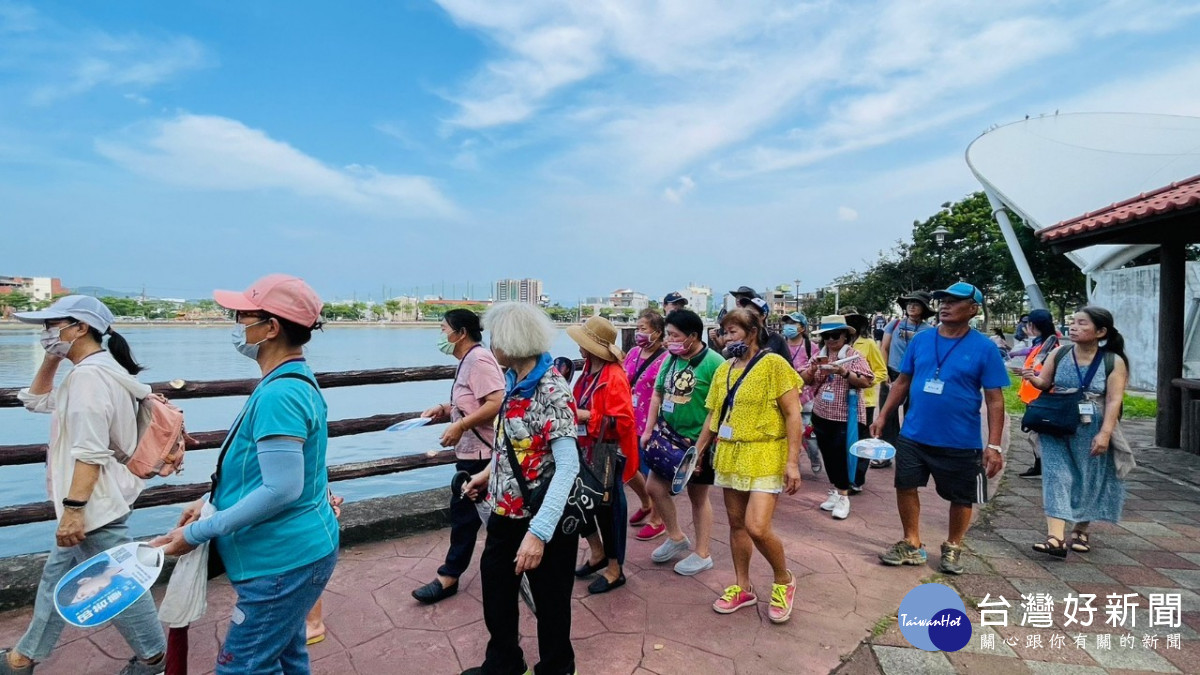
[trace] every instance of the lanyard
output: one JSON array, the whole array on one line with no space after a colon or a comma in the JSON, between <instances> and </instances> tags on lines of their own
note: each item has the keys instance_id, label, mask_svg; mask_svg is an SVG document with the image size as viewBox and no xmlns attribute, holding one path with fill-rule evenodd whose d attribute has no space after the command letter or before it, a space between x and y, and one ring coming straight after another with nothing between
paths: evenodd
<instances>
[{"instance_id":1,"label":"lanyard","mask_svg":"<svg viewBox=\"0 0 1200 675\"><path fill-rule=\"evenodd\" d=\"M1098 350L1087 370L1085 374L1081 369L1079 365L1074 347L1071 347L1071 354L1074 365L1080 384L1080 392L1087 392L1098 368L1099 364L1104 359L1104 354L1103 350Z\"/></svg>"},{"instance_id":2,"label":"lanyard","mask_svg":"<svg viewBox=\"0 0 1200 675\"><path fill-rule=\"evenodd\" d=\"M601 375L603 371L603 367L595 375L590 384L587 382L589 375L585 373L583 376L584 380L584 388L577 406L587 409L596 390L600 383Z\"/></svg>"},{"instance_id":3,"label":"lanyard","mask_svg":"<svg viewBox=\"0 0 1200 675\"><path fill-rule=\"evenodd\" d=\"M742 383L750 371L768 352L760 349L758 353L751 359L736 381L730 384L732 375L732 363L727 371L727 392L725 401L723 407L721 419L723 423L727 421L732 412L733 405L736 394Z\"/></svg>"},{"instance_id":4,"label":"lanyard","mask_svg":"<svg viewBox=\"0 0 1200 675\"><path fill-rule=\"evenodd\" d=\"M935 380L940 380L940 372L944 363L958 346L966 339L966 335L956 339L954 345L949 349L943 358L940 353L940 333L935 331L935 357L936 361Z\"/></svg>"}]
</instances>

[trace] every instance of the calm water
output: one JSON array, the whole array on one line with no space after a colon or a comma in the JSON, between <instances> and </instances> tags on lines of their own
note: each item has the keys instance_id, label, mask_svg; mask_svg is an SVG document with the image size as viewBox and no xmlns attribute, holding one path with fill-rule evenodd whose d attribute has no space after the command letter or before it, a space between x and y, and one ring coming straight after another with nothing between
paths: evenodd
<instances>
[{"instance_id":1,"label":"calm water","mask_svg":"<svg viewBox=\"0 0 1200 675\"><path fill-rule=\"evenodd\" d=\"M122 327L137 359L149 368L139 378L146 382L178 379L195 380L259 377L258 366L232 349L229 327L179 326ZM437 329L433 327L335 327L316 334L306 353L311 365L318 372L456 363L436 350ZM448 398L449 381L383 385L326 389L330 420L420 410ZM331 465L436 450L441 426L398 434L382 432L330 439L328 460ZM350 501L409 492L447 484L453 472L448 465L334 484L335 491ZM0 328L0 387L27 387L43 357L36 330L5 328ZM47 500L43 464L0 468L0 506ZM245 397L181 400L190 430L202 431L228 428ZM46 442L50 416L32 414L20 408L0 408L0 444ZM53 540L54 523L38 523L2 529L0 556L49 550ZM173 525L180 506L136 510L129 520L136 536L162 532ZM219 450L189 451L184 475L152 480L148 484L200 482L210 476ZM561 331L552 354L577 357L579 348Z\"/></svg>"}]
</instances>

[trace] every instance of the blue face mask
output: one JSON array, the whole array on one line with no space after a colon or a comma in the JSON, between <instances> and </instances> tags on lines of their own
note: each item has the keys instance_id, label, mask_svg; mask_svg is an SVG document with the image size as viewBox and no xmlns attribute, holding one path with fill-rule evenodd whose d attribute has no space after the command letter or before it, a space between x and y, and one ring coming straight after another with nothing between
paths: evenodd
<instances>
[{"instance_id":1,"label":"blue face mask","mask_svg":"<svg viewBox=\"0 0 1200 675\"><path fill-rule=\"evenodd\" d=\"M246 333L248 328L254 326L267 322L270 319L267 319L248 326L240 323L235 324L232 334L232 341L237 351L248 358L253 360L257 360L260 345L267 340L265 338L257 343L249 344L247 342Z\"/></svg>"},{"instance_id":2,"label":"blue face mask","mask_svg":"<svg viewBox=\"0 0 1200 675\"><path fill-rule=\"evenodd\" d=\"M782 329L782 335L788 339L793 339L799 336L799 326L795 324L785 324Z\"/></svg>"}]
</instances>

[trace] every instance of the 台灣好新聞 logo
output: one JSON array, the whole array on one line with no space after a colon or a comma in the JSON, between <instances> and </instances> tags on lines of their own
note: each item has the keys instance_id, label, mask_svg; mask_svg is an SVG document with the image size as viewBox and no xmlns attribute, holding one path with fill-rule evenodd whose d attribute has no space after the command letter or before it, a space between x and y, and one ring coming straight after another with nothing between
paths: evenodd
<instances>
[{"instance_id":1,"label":"\u53f0\u7063\u597d\u65b0\u805e logo","mask_svg":"<svg viewBox=\"0 0 1200 675\"><path fill-rule=\"evenodd\" d=\"M965 605L956 591L942 584L928 583L916 587L907 593L900 605L898 613L898 621L903 635L912 646L928 651L957 651L965 647L972 637L972 626L965 612Z\"/></svg>"}]
</instances>

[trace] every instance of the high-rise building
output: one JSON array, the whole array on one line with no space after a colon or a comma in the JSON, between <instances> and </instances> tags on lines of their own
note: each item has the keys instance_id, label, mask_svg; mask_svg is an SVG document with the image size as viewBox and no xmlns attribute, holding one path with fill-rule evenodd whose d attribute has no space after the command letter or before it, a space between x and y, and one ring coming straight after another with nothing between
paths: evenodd
<instances>
[{"instance_id":1,"label":"high-rise building","mask_svg":"<svg viewBox=\"0 0 1200 675\"><path fill-rule=\"evenodd\" d=\"M689 283L687 287L680 291L681 295L687 300L689 308L702 316L707 315L711 309L712 292L711 288L704 286L699 286Z\"/></svg>"},{"instance_id":2,"label":"high-rise building","mask_svg":"<svg viewBox=\"0 0 1200 675\"><path fill-rule=\"evenodd\" d=\"M538 279L504 279L497 282L496 287L496 302L503 302L513 301L531 304L539 304L543 302L543 290L542 281Z\"/></svg>"}]
</instances>

